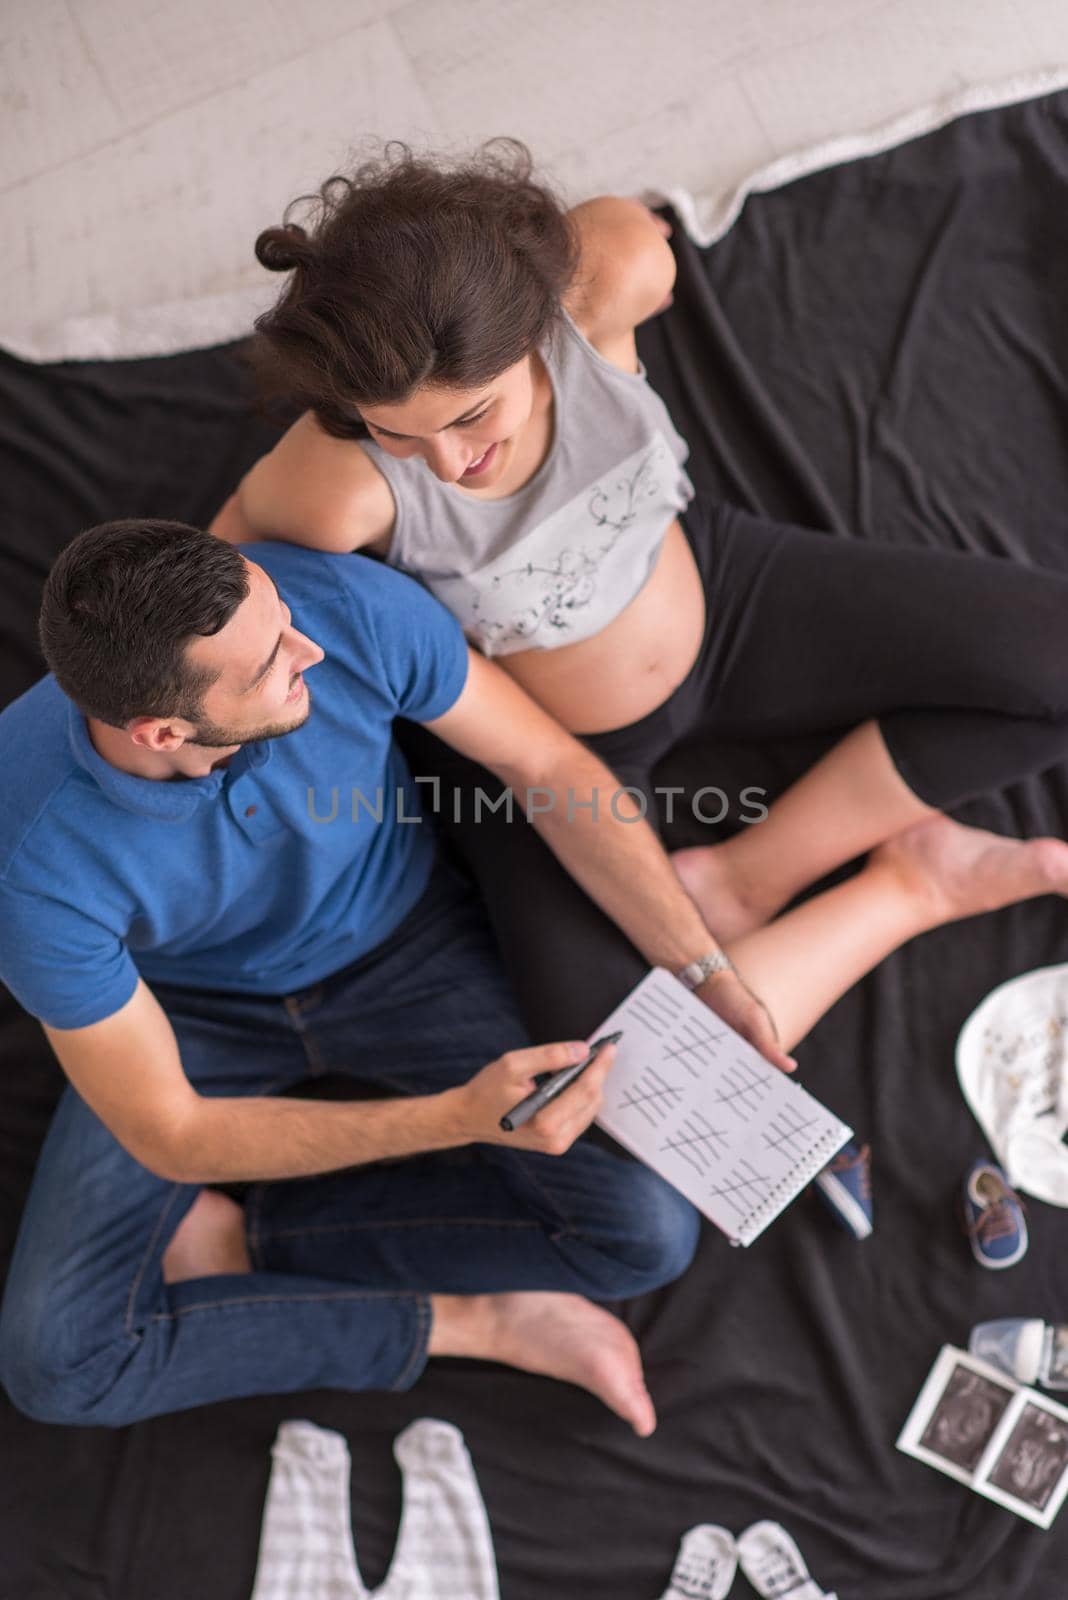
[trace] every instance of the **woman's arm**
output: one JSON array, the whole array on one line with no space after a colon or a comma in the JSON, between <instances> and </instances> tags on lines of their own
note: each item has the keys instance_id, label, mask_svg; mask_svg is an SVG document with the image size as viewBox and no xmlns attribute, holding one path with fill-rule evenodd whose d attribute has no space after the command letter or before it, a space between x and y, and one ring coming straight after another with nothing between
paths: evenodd
<instances>
[{"instance_id":1,"label":"woman's arm","mask_svg":"<svg viewBox=\"0 0 1068 1600\"><path fill-rule=\"evenodd\" d=\"M276 539L341 554L360 549L383 555L388 551L395 518L393 495L386 480L357 441L335 439L325 433L310 414L304 415L287 432L272 450L255 463L213 519L208 531L231 543Z\"/></svg>"},{"instance_id":2,"label":"woman's arm","mask_svg":"<svg viewBox=\"0 0 1068 1600\"><path fill-rule=\"evenodd\" d=\"M239 487L224 504L208 526L208 532L227 542L234 544L256 541L257 534L251 527L242 508Z\"/></svg>"},{"instance_id":3,"label":"woman's arm","mask_svg":"<svg viewBox=\"0 0 1068 1600\"><path fill-rule=\"evenodd\" d=\"M585 337L605 357L634 372L637 364L633 341L634 328L668 304L677 269L665 225L640 201L605 195L582 203L569 213L580 237L580 264L564 303Z\"/></svg>"}]
</instances>

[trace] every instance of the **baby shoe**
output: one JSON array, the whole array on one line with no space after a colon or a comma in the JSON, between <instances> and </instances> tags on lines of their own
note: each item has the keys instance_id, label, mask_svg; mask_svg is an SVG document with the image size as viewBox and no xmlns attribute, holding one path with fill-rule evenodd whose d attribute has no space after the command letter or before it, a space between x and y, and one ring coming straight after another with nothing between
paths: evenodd
<instances>
[{"instance_id":1,"label":"baby shoe","mask_svg":"<svg viewBox=\"0 0 1068 1600\"><path fill-rule=\"evenodd\" d=\"M725 1600L731 1587L737 1568L737 1551L733 1534L719 1525L703 1524L690 1529L683 1536L669 1585L660 1600Z\"/></svg>"},{"instance_id":2,"label":"baby shoe","mask_svg":"<svg viewBox=\"0 0 1068 1600\"><path fill-rule=\"evenodd\" d=\"M963 1224L970 1240L973 1254L980 1264L991 1269L999 1270L1015 1265L1028 1249L1028 1232L1021 1202L1011 1187L1003 1170L992 1161L979 1159L964 1178L962 1197Z\"/></svg>"},{"instance_id":3,"label":"baby shoe","mask_svg":"<svg viewBox=\"0 0 1068 1600\"><path fill-rule=\"evenodd\" d=\"M846 1144L834 1159L814 1180L817 1192L841 1224L859 1240L867 1237L873 1232L873 1210L871 1176L870 1145L861 1146L851 1142Z\"/></svg>"},{"instance_id":4,"label":"baby shoe","mask_svg":"<svg viewBox=\"0 0 1068 1600\"><path fill-rule=\"evenodd\" d=\"M757 1594L767 1600L832 1600L812 1578L796 1543L782 1526L772 1521L760 1521L747 1528L737 1539L738 1558L744 1575Z\"/></svg>"}]
</instances>

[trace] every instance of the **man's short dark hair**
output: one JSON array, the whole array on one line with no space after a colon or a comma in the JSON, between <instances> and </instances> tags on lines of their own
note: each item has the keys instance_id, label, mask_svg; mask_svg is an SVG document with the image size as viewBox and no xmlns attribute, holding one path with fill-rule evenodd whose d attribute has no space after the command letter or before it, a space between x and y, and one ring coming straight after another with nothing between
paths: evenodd
<instances>
[{"instance_id":1,"label":"man's short dark hair","mask_svg":"<svg viewBox=\"0 0 1068 1600\"><path fill-rule=\"evenodd\" d=\"M119 728L138 716L177 717L197 722L203 697L219 674L194 668L186 659L185 648L194 637L214 635L223 628L250 592L246 566L238 550L209 534L179 522L129 518L100 525L79 534L59 555L46 581L39 621L39 636L44 656L60 687L84 713Z\"/></svg>"}]
</instances>

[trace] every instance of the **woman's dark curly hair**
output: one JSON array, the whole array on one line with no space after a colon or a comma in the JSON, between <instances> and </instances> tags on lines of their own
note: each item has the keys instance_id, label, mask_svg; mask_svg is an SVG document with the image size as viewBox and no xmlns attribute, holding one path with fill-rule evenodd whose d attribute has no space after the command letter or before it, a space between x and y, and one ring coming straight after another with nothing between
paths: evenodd
<instances>
[{"instance_id":1,"label":"woman's dark curly hair","mask_svg":"<svg viewBox=\"0 0 1068 1600\"><path fill-rule=\"evenodd\" d=\"M394 142L350 176L331 176L316 196L302 197L287 209L282 226L266 229L256 240L256 257L267 269L293 274L276 306L257 320L252 358L265 392L312 410L326 431L339 438L364 436L359 406L399 403L424 384L455 391L481 387L519 361L550 333L560 314L560 301L577 268L578 244L562 204L547 187L532 180L532 156L517 140L492 140L460 165L449 166ZM291 219L294 209L311 205L301 225Z\"/></svg>"}]
</instances>

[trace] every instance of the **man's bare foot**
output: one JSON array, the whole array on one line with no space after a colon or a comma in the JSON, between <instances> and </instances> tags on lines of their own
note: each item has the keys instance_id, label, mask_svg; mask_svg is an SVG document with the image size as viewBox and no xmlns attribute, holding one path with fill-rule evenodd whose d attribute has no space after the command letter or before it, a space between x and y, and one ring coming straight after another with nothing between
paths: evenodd
<instances>
[{"instance_id":1,"label":"man's bare foot","mask_svg":"<svg viewBox=\"0 0 1068 1600\"><path fill-rule=\"evenodd\" d=\"M731 867L730 840L720 844L685 848L671 852L672 865L687 892L699 908L707 926L721 944L728 944L765 925L784 903L764 896L756 886L741 883Z\"/></svg>"},{"instance_id":2,"label":"man's bare foot","mask_svg":"<svg viewBox=\"0 0 1068 1600\"><path fill-rule=\"evenodd\" d=\"M434 1296L429 1354L433 1356L459 1356L489 1359L586 1388L629 1424L641 1438L653 1433L656 1425L655 1410L644 1381L641 1359L636 1341L619 1319L576 1294L547 1292L516 1292L477 1296Z\"/></svg>"},{"instance_id":3,"label":"man's bare foot","mask_svg":"<svg viewBox=\"0 0 1068 1600\"><path fill-rule=\"evenodd\" d=\"M162 1259L163 1280L169 1283L208 1276L251 1272L252 1268L247 1246L244 1209L232 1199L214 1190L203 1189L173 1235Z\"/></svg>"},{"instance_id":4,"label":"man's bare foot","mask_svg":"<svg viewBox=\"0 0 1068 1600\"><path fill-rule=\"evenodd\" d=\"M1068 894L1068 841L1049 837L1020 841L958 823L939 815L909 827L874 850L868 858L869 870L890 870L907 885L912 893L929 906L931 926L992 910L1045 894Z\"/></svg>"}]
</instances>

